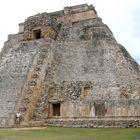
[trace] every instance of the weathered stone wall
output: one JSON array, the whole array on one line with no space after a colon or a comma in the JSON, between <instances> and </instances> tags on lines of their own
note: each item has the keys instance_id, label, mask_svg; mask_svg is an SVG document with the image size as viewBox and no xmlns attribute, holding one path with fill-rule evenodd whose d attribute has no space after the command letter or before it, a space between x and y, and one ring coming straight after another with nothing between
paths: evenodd
<instances>
[{"instance_id":1,"label":"weathered stone wall","mask_svg":"<svg viewBox=\"0 0 140 140\"><path fill-rule=\"evenodd\" d=\"M30 17L27 19L26 20L24 24L24 40L32 40L37 39L34 36L34 31L37 30L41 30L40 35L41 33L40 38L44 38L45 36L45 38L49 37L55 39L58 31L59 30L58 27L58 23L57 23L55 18L51 17L50 15L46 13L41 13L43 14L38 14L34 16Z\"/></svg>"},{"instance_id":2,"label":"weathered stone wall","mask_svg":"<svg viewBox=\"0 0 140 140\"><path fill-rule=\"evenodd\" d=\"M101 19L99 18L93 18L95 19L90 19L78 22L72 23L71 22L67 24L62 24L62 26L57 38L57 40L64 41L64 42L67 41L84 41L94 39L98 40L99 39L107 40L109 41L116 42L114 37L112 33L108 27L104 24L103 24Z\"/></svg>"},{"instance_id":3,"label":"weathered stone wall","mask_svg":"<svg viewBox=\"0 0 140 140\"><path fill-rule=\"evenodd\" d=\"M63 120L59 119L46 120L46 124L49 126L55 126L72 127L81 127L98 128L107 128L112 127L110 128L114 127L113 128L117 127L121 128L136 127L140 127L140 120L137 119L139 118L128 120L126 118L124 119L117 119L119 118L115 119L114 118L111 120L106 118L102 119L104 118L96 119L97 118L89 119L85 119L81 118L79 119L70 119L66 120L68 119ZM36 124L32 123L29 125L33 126ZM39 123L41 125L45 125L40 123Z\"/></svg>"},{"instance_id":4,"label":"weathered stone wall","mask_svg":"<svg viewBox=\"0 0 140 140\"><path fill-rule=\"evenodd\" d=\"M97 13L95 9L92 5L88 6L87 4L82 4L84 5L79 5L70 7L66 7L64 8L64 12L63 16L58 17L58 21L64 23L74 22L90 19L95 18L97 17Z\"/></svg>"},{"instance_id":5,"label":"weathered stone wall","mask_svg":"<svg viewBox=\"0 0 140 140\"><path fill-rule=\"evenodd\" d=\"M58 118L63 121L68 118L82 118L107 117L113 119L113 118L118 117L122 117L126 118L130 117L134 119L136 116L140 116L140 111L139 104L140 100L139 95L139 81L136 76L139 75L139 70L138 72L137 66L132 58L128 55L122 59L124 53L128 53L123 49L124 52L122 54L122 46L117 45L117 43L113 43L102 39L102 40L83 41L82 43L74 42L57 43L52 45L51 52L52 58L49 65L46 70L45 84L45 88L44 95L38 100L37 107L33 114L32 119L35 121L43 121L47 119ZM60 113L61 111L61 116L56 116L56 117L52 115L52 109L51 105L55 103L61 103ZM116 74L121 71L119 67L121 64L119 59L123 60L123 63L128 66L126 69L124 66L123 70L126 74L120 82ZM128 68L133 66L135 64L135 70L133 69L128 70ZM89 89L89 92L85 91L85 87ZM131 84L134 80L136 84ZM130 78L130 74L132 75L133 72L133 76ZM102 41L104 45L100 45Z\"/></svg>"},{"instance_id":6,"label":"weathered stone wall","mask_svg":"<svg viewBox=\"0 0 140 140\"><path fill-rule=\"evenodd\" d=\"M95 9L92 5L88 6L88 4L81 4L83 5L79 5L67 7L64 8L64 14L78 13L84 12L92 9L92 10L96 10Z\"/></svg>"},{"instance_id":7,"label":"weathered stone wall","mask_svg":"<svg viewBox=\"0 0 140 140\"><path fill-rule=\"evenodd\" d=\"M1 53L0 68L1 81L0 84L0 127L7 126L7 127L13 125L14 123L14 119L16 110L16 106L21 95L21 92L24 84L26 80L27 74L30 68L35 54L36 54L36 49L39 47L33 43L22 42L16 41L17 37L15 34L15 39L13 35L11 39L10 39L6 42L4 47Z\"/></svg>"},{"instance_id":8,"label":"weathered stone wall","mask_svg":"<svg viewBox=\"0 0 140 140\"><path fill-rule=\"evenodd\" d=\"M65 15L59 18L58 20L61 22L67 23L71 22L75 22L89 19L96 18L97 17L96 13L92 10L88 11L86 11L81 13L71 14Z\"/></svg>"}]
</instances>

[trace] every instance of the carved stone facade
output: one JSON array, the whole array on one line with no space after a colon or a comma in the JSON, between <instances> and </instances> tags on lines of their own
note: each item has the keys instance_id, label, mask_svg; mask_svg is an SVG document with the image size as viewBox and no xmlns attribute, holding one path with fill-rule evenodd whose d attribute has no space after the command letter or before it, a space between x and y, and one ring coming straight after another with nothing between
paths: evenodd
<instances>
[{"instance_id":1,"label":"carved stone facade","mask_svg":"<svg viewBox=\"0 0 140 140\"><path fill-rule=\"evenodd\" d=\"M22 29L23 30L24 38L24 40L30 40L42 38L49 38L56 39L57 34L59 29L58 28L58 24L55 18L51 18L49 14L45 13L41 14L38 14L34 16L28 18L24 23L23 25L23 23L18 26L20 27L19 30L20 33Z\"/></svg>"},{"instance_id":2,"label":"carved stone facade","mask_svg":"<svg viewBox=\"0 0 140 140\"><path fill-rule=\"evenodd\" d=\"M64 10L52 13L43 13L27 18L24 23L19 24L19 33L15 35L9 35L8 40L5 44L0 56L0 122L0 127L8 127L14 126L14 116L17 111L20 111L23 117L22 126L38 126L42 125L61 126L84 127L140 127L140 71L139 66L135 61L120 44L118 44L108 26L104 24L92 5L83 4L76 6L63 8Z\"/></svg>"}]
</instances>

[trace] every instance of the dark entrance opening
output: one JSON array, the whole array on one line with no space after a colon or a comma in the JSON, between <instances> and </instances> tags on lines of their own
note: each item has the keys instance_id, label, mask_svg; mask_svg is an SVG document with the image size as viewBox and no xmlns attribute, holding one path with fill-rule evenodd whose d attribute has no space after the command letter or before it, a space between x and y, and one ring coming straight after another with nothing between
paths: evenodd
<instances>
[{"instance_id":1,"label":"dark entrance opening","mask_svg":"<svg viewBox=\"0 0 140 140\"><path fill-rule=\"evenodd\" d=\"M40 39L41 37L41 29L36 29L38 30L34 30L33 33L33 38L36 39Z\"/></svg>"},{"instance_id":2,"label":"dark entrance opening","mask_svg":"<svg viewBox=\"0 0 140 140\"><path fill-rule=\"evenodd\" d=\"M101 101L98 101L94 103L95 111L95 116L105 116L106 112L107 111L105 107L105 103Z\"/></svg>"},{"instance_id":3,"label":"dark entrance opening","mask_svg":"<svg viewBox=\"0 0 140 140\"><path fill-rule=\"evenodd\" d=\"M56 103L58 104L52 104L53 110L53 116L60 116L60 103Z\"/></svg>"},{"instance_id":4,"label":"dark entrance opening","mask_svg":"<svg viewBox=\"0 0 140 140\"><path fill-rule=\"evenodd\" d=\"M89 87L84 87L84 97L86 97L90 96L91 92L91 88Z\"/></svg>"}]
</instances>

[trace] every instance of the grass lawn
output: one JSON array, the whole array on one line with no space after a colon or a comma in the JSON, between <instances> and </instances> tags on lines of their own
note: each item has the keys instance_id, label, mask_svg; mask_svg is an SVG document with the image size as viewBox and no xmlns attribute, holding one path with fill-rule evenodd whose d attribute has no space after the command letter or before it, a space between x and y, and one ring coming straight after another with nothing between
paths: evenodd
<instances>
[{"instance_id":1,"label":"grass lawn","mask_svg":"<svg viewBox=\"0 0 140 140\"><path fill-rule=\"evenodd\" d=\"M123 129L117 128L100 129L84 128L71 128L53 127L48 127L44 128L40 128L36 129L37 128L25 129L0 129L0 140L140 140L140 128L127 128Z\"/></svg>"}]
</instances>

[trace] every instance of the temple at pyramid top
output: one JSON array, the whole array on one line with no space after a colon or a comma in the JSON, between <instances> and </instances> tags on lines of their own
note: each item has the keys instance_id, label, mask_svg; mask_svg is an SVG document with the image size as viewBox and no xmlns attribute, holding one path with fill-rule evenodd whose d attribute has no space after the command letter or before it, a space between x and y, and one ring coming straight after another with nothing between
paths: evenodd
<instances>
[{"instance_id":1,"label":"temple at pyramid top","mask_svg":"<svg viewBox=\"0 0 140 140\"><path fill-rule=\"evenodd\" d=\"M36 15L29 17L25 20L25 22L19 24L19 33L24 33L24 39L27 40L37 39L41 38L45 38L49 37L55 39L58 33L59 28L62 22L63 23L72 23L84 20L95 18L97 17L97 13L93 5L82 4L82 5L73 6L69 7L65 7L64 10L59 11L51 13L40 13Z\"/></svg>"}]
</instances>

